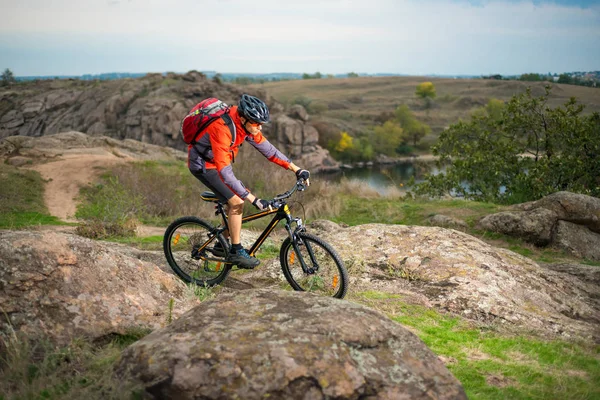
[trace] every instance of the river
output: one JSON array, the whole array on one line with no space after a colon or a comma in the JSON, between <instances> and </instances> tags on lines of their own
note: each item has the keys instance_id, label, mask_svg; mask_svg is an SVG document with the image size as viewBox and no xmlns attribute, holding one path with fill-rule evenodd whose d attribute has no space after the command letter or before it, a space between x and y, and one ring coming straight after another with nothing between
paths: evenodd
<instances>
[{"instance_id":1,"label":"river","mask_svg":"<svg viewBox=\"0 0 600 400\"><path fill-rule=\"evenodd\" d=\"M391 185L400 189L406 186L411 177L414 177L416 182L422 181L425 174L431 172L435 174L437 170L434 163L425 163L423 162L415 163L411 161L405 161L395 164L388 164L386 165L378 164L368 167L357 167L349 169L344 169L336 172L322 173L317 176L321 179L325 179L331 182L338 182L343 178L360 180L370 187L383 194Z\"/></svg>"}]
</instances>

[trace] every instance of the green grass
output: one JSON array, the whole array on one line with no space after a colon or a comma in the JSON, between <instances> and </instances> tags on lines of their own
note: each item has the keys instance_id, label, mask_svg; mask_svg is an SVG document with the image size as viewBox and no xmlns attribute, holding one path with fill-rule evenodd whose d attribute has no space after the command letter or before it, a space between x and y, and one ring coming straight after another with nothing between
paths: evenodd
<instances>
[{"instance_id":1,"label":"green grass","mask_svg":"<svg viewBox=\"0 0 600 400\"><path fill-rule=\"evenodd\" d=\"M361 303L387 313L390 318L415 332L432 351L443 358L448 368L462 384L470 399L600 399L600 346L595 345L517 336L504 335L490 327L478 327L457 316L441 314L434 310L404 302L401 296L372 291L354 294L350 300Z\"/></svg>"},{"instance_id":2,"label":"green grass","mask_svg":"<svg viewBox=\"0 0 600 400\"><path fill-rule=\"evenodd\" d=\"M0 164L0 208L0 228L5 229L13 229L31 226L44 225L58 225L65 224L57 218L49 215L48 211L44 203L44 181L38 172L29 170L20 169L4 164Z\"/></svg>"},{"instance_id":3,"label":"green grass","mask_svg":"<svg viewBox=\"0 0 600 400\"><path fill-rule=\"evenodd\" d=\"M279 257L280 243L275 243L265 242L260 248L256 255L259 260L268 260Z\"/></svg>"},{"instance_id":4,"label":"green grass","mask_svg":"<svg viewBox=\"0 0 600 400\"><path fill-rule=\"evenodd\" d=\"M137 328L129 331L122 335L114 335L103 344L94 344L82 339L75 339L65 346L57 346L47 342L30 343L26 338L14 335L9 339L2 339L1 344L6 350L0 358L0 400L17 399L107 399L132 399L139 398L139 392L133 387L124 387L113 375L113 369L120 356L121 351L150 332L148 329Z\"/></svg>"},{"instance_id":5,"label":"green grass","mask_svg":"<svg viewBox=\"0 0 600 400\"><path fill-rule=\"evenodd\" d=\"M464 220L472 224L477 219L483 216L500 211L502 207L494 204L460 200L422 200L378 198L372 198L366 199L353 196L344 196L342 211L333 220L351 225L358 225L370 223L402 224L407 225L428 225L427 219L436 214L440 214Z\"/></svg>"}]
</instances>

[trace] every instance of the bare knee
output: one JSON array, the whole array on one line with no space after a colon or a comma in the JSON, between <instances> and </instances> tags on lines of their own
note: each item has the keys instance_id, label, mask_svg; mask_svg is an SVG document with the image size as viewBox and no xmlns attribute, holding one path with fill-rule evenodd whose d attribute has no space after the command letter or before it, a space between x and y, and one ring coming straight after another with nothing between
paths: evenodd
<instances>
[{"instance_id":1,"label":"bare knee","mask_svg":"<svg viewBox=\"0 0 600 400\"><path fill-rule=\"evenodd\" d=\"M241 215L243 212L244 200L240 198L238 196L234 196L228 200L229 212L235 215Z\"/></svg>"}]
</instances>

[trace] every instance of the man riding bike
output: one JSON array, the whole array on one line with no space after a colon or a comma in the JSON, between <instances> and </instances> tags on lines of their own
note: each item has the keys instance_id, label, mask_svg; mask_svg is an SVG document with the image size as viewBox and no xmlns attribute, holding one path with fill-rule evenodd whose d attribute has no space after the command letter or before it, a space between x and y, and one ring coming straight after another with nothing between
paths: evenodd
<instances>
[{"instance_id":1,"label":"man riding bike","mask_svg":"<svg viewBox=\"0 0 600 400\"><path fill-rule=\"evenodd\" d=\"M229 115L233 122L236 135L233 144L231 131L224 120L220 118L209 125L197 142L188 146L188 167L191 173L213 192L222 201L228 205L229 236L231 241L231 247L227 261L241 268L252 269L261 262L255 257L251 257L241 244L240 236L244 201L249 200L258 210L264 210L268 208L268 202L255 196L234 175L232 165L241 144L245 141L255 148L268 160L286 169L293 171L298 179L302 178L309 184L309 171L300 168L293 163L265 138L262 134L262 124L270 121L269 109L263 101L247 94L243 94L237 106L230 107ZM213 250L215 254L225 254L218 242Z\"/></svg>"}]
</instances>

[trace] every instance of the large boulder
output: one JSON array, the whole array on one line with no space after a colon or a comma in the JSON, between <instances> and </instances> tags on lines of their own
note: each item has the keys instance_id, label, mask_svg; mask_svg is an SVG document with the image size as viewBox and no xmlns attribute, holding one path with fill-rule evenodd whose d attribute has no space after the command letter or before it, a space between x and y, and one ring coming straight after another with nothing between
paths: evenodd
<instances>
[{"instance_id":1,"label":"large boulder","mask_svg":"<svg viewBox=\"0 0 600 400\"><path fill-rule=\"evenodd\" d=\"M554 211L542 208L537 208L530 211L507 211L489 215L484 217L478 222L477 227L480 229L497 232L511 236L519 237L530 243L540 246L548 245L552 240L553 230L558 218L557 214Z\"/></svg>"},{"instance_id":2,"label":"large boulder","mask_svg":"<svg viewBox=\"0 0 600 400\"><path fill-rule=\"evenodd\" d=\"M554 246L578 257L593 260L600 260L600 234L593 232L585 226L565 221L558 221L553 243Z\"/></svg>"},{"instance_id":3,"label":"large boulder","mask_svg":"<svg viewBox=\"0 0 600 400\"><path fill-rule=\"evenodd\" d=\"M53 232L21 231L0 231L0 335L9 335L12 329L31 338L47 337L56 342L65 343L76 337L101 338L117 333L122 334L133 328L142 327L152 329L160 328L198 303L180 280L151 263L125 255L105 244L69 234Z\"/></svg>"},{"instance_id":4,"label":"large boulder","mask_svg":"<svg viewBox=\"0 0 600 400\"><path fill-rule=\"evenodd\" d=\"M290 107L288 111L288 115L294 119L298 119L305 122L309 120L309 115L306 110L303 106L299 104L295 104Z\"/></svg>"},{"instance_id":5,"label":"large boulder","mask_svg":"<svg viewBox=\"0 0 600 400\"><path fill-rule=\"evenodd\" d=\"M478 228L521 238L530 243L540 246L552 246L564 250L577 257L600 260L600 206L600 199L586 195L567 192L556 192L537 201L512 206L512 210L486 216L478 222Z\"/></svg>"},{"instance_id":6,"label":"large boulder","mask_svg":"<svg viewBox=\"0 0 600 400\"><path fill-rule=\"evenodd\" d=\"M268 290L249 290L220 296L216 300L208 301L193 309L167 327L154 332L134 344L124 351L115 372L122 382L141 386L147 399L220 399L225 398L258 399L268 398L281 399L368 399L467 399L463 389L442 363L414 334L375 311L353 303L302 293Z\"/></svg>"},{"instance_id":7,"label":"large boulder","mask_svg":"<svg viewBox=\"0 0 600 400\"><path fill-rule=\"evenodd\" d=\"M594 280L582 279L581 276L542 267L530 259L505 249L495 248L472 236L458 231L435 227L370 224L345 228L331 229L331 222L326 229L313 231L334 246L345 262L351 277L351 286L402 294L418 300L424 305L459 314L467 318L508 328L525 329L545 335L576 336L600 340L600 288L596 283L600 277L600 268L583 265L579 267L598 278ZM311 228L318 228L320 224L312 224Z\"/></svg>"},{"instance_id":8,"label":"large boulder","mask_svg":"<svg viewBox=\"0 0 600 400\"><path fill-rule=\"evenodd\" d=\"M526 211L538 209L546 209L554 212L559 220L566 221L585 226L596 233L600 233L600 198L564 191L560 191L547 196L537 201L522 204L514 206L515 209Z\"/></svg>"}]
</instances>

